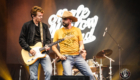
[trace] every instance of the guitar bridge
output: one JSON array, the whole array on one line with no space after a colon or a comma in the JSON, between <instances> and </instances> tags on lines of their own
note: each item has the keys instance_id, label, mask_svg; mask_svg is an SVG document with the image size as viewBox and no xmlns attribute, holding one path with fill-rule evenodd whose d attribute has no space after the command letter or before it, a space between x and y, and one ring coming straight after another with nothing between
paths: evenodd
<instances>
[{"instance_id":1,"label":"guitar bridge","mask_svg":"<svg viewBox=\"0 0 140 80\"><path fill-rule=\"evenodd\" d=\"M27 61L29 62L33 60L35 59L33 58L32 58Z\"/></svg>"}]
</instances>

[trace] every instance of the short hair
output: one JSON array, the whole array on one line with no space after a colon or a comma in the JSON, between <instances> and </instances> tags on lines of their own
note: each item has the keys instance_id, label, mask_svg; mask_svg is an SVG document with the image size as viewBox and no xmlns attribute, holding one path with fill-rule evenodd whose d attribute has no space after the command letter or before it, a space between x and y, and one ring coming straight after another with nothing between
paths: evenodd
<instances>
[{"instance_id":1,"label":"short hair","mask_svg":"<svg viewBox=\"0 0 140 80\"><path fill-rule=\"evenodd\" d=\"M31 13L31 16L33 19L32 15L36 16L37 15L37 11L38 12L44 13L44 12L42 8L38 6L33 6L30 13Z\"/></svg>"}]
</instances>

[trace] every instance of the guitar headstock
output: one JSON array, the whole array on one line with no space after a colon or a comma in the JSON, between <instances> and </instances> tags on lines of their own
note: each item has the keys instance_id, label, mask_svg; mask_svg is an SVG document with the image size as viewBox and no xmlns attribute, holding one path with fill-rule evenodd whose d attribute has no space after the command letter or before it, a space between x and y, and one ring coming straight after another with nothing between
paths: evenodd
<instances>
[{"instance_id":1,"label":"guitar headstock","mask_svg":"<svg viewBox=\"0 0 140 80\"><path fill-rule=\"evenodd\" d=\"M75 37L73 36L75 35L68 35L70 36L65 36L64 40L65 38L65 40L68 39Z\"/></svg>"}]
</instances>

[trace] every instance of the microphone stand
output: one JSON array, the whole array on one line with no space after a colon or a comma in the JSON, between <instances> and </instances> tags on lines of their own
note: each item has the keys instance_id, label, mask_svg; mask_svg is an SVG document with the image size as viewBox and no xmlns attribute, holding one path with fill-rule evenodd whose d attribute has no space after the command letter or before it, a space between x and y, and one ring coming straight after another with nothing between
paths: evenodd
<instances>
[{"instance_id":1,"label":"microphone stand","mask_svg":"<svg viewBox=\"0 0 140 80\"><path fill-rule=\"evenodd\" d=\"M56 65L55 64L56 62L55 61L57 60L53 59L54 61L54 69L53 67L54 71L54 75L56 75L55 69L56 71ZM54 56L56 57L56 55ZM57 59L58 58L56 58L56 59Z\"/></svg>"},{"instance_id":2,"label":"microphone stand","mask_svg":"<svg viewBox=\"0 0 140 80\"><path fill-rule=\"evenodd\" d=\"M104 58L105 57L110 60L110 65L109 70L110 70L109 74L110 76L110 80L112 80L112 68L111 64L112 66L111 62L116 62L111 58L110 58L104 54Z\"/></svg>"},{"instance_id":3,"label":"microphone stand","mask_svg":"<svg viewBox=\"0 0 140 80\"><path fill-rule=\"evenodd\" d=\"M18 61L20 65L19 74L19 80L21 80L21 76L22 68L22 64L20 60L19 59L18 57Z\"/></svg>"},{"instance_id":4,"label":"microphone stand","mask_svg":"<svg viewBox=\"0 0 140 80\"><path fill-rule=\"evenodd\" d=\"M118 47L119 53L119 70L120 72L121 64L121 50L123 50L123 49L118 43L111 35L108 31L107 33L107 30L104 31L111 37ZM120 76L119 75L119 80L120 80Z\"/></svg>"},{"instance_id":5,"label":"microphone stand","mask_svg":"<svg viewBox=\"0 0 140 80\"><path fill-rule=\"evenodd\" d=\"M22 72L21 68L22 70L22 65L20 66L19 75L19 80L21 80L21 70Z\"/></svg>"}]
</instances>

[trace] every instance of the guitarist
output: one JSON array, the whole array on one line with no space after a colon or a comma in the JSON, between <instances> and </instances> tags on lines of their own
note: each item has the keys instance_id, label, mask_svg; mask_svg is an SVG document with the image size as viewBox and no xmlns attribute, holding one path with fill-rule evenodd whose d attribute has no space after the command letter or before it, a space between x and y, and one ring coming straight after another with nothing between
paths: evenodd
<instances>
[{"instance_id":1,"label":"guitarist","mask_svg":"<svg viewBox=\"0 0 140 80\"><path fill-rule=\"evenodd\" d=\"M33 6L35 7L32 7L30 14L31 13L32 20L25 23L24 24L21 31L19 38L19 43L21 47L29 52L30 52L30 55L31 53L33 57L36 53L33 49L28 46L34 46L37 42L42 42L44 47L46 43L47 44L51 43L51 38L49 30L47 25L43 23L42 24L43 41L41 41L41 37L40 24L42 23L40 23L43 17L43 14L44 12L41 7L37 6ZM38 67L39 63L41 64L44 70L45 76L45 80L50 80L50 79L52 72L52 67L50 58L48 55L44 58L38 59L34 64L30 65L29 64L30 80L38 80L38 75L37 77L38 71ZM49 52L47 51L51 48L48 47L45 47L46 51L42 53L46 53L45 54Z\"/></svg>"},{"instance_id":2,"label":"guitarist","mask_svg":"<svg viewBox=\"0 0 140 80\"><path fill-rule=\"evenodd\" d=\"M54 45L52 48L52 49L58 56L62 61L63 69L64 69L63 74L66 75L72 75L72 67L74 66L79 69L79 70L83 75L91 77L90 78L90 80L94 80L94 78L92 72L90 68L84 59L80 53L83 53L83 56L86 56L86 51L84 49L83 39L82 34L80 29L71 25L72 22L77 22L77 18L73 16L71 12L67 11L64 11L64 12L61 18L63 23L62 23L64 27L63 27L55 32L54 38L53 41L54 42L60 39L65 37L66 36L73 35L76 37L60 42L59 44L60 48L60 52L58 51L57 46L58 45Z\"/></svg>"}]
</instances>

